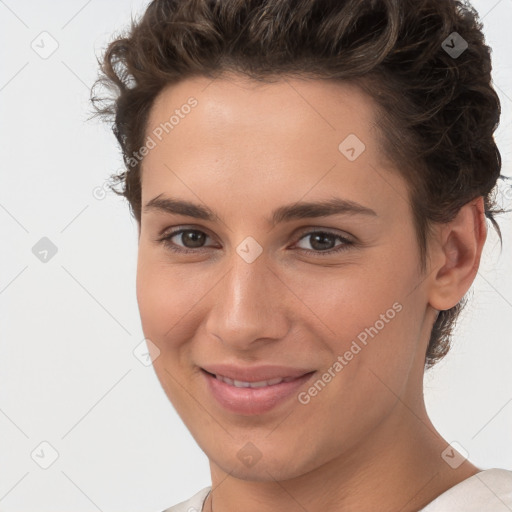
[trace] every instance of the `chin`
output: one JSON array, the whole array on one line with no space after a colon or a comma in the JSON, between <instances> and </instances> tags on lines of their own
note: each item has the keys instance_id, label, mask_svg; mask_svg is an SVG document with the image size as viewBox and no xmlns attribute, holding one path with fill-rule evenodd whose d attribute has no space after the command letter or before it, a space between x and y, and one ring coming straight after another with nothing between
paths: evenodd
<instances>
[{"instance_id":1,"label":"chin","mask_svg":"<svg viewBox=\"0 0 512 512\"><path fill-rule=\"evenodd\" d=\"M251 464L251 462L243 463L243 455L240 455L241 450L230 453L226 450L216 453L206 452L211 464L217 466L225 473L240 480L266 482L271 481L283 481L293 479L301 476L313 470L321 464L318 460L308 460L304 459L305 454L299 450L300 458L297 458L297 451L292 447L289 449L295 453L290 453L286 450L276 450L275 447L269 445L262 450L261 457L255 463ZM272 454L270 457L268 453Z\"/></svg>"}]
</instances>

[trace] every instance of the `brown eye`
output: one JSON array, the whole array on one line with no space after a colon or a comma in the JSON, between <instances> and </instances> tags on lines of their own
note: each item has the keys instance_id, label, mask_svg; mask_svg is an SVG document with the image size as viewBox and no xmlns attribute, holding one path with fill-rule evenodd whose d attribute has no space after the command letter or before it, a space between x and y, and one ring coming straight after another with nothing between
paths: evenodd
<instances>
[{"instance_id":1,"label":"brown eye","mask_svg":"<svg viewBox=\"0 0 512 512\"><path fill-rule=\"evenodd\" d=\"M337 234L324 231L314 231L304 234L299 241L306 240L312 249L301 247L302 250L308 254L320 255L322 256L340 252L349 248L353 243L353 242ZM341 240L340 244L335 244L336 239Z\"/></svg>"},{"instance_id":2,"label":"brown eye","mask_svg":"<svg viewBox=\"0 0 512 512\"><path fill-rule=\"evenodd\" d=\"M338 234L318 230L306 233L299 238L299 243L305 239L312 249L305 248L298 245L300 250L308 255L321 256L328 256L342 251L347 249L355 243ZM206 239L210 238L207 234L200 230L187 228L181 228L170 232L159 240L166 248L174 252L181 253L193 253L209 247L205 245ZM342 241L336 245L336 240Z\"/></svg>"},{"instance_id":3,"label":"brown eye","mask_svg":"<svg viewBox=\"0 0 512 512\"><path fill-rule=\"evenodd\" d=\"M205 240L210 237L200 230L182 228L171 232L159 240L167 248L176 252L195 252L194 249L204 249ZM172 240L172 239L176 238L177 242Z\"/></svg>"},{"instance_id":4,"label":"brown eye","mask_svg":"<svg viewBox=\"0 0 512 512\"><path fill-rule=\"evenodd\" d=\"M188 248L196 248L201 247L205 240L207 236L202 232L195 230L184 230L179 233L181 236L181 242Z\"/></svg>"}]
</instances>

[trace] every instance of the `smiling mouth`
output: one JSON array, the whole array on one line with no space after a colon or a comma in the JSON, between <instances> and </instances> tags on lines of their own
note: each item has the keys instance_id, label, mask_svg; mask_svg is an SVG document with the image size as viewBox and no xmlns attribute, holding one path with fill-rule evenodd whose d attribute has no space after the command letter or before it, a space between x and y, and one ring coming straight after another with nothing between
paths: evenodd
<instances>
[{"instance_id":1,"label":"smiling mouth","mask_svg":"<svg viewBox=\"0 0 512 512\"><path fill-rule=\"evenodd\" d=\"M232 379L224 376L211 373L205 370L204 371L208 374L220 381L232 386L239 388L259 388L277 385L283 382L289 382L301 377L277 377L272 379L259 381L255 382L250 382Z\"/></svg>"},{"instance_id":2,"label":"smiling mouth","mask_svg":"<svg viewBox=\"0 0 512 512\"><path fill-rule=\"evenodd\" d=\"M248 375L244 378L252 378L252 382L226 377L220 373L214 373L201 369L206 381L208 394L213 399L226 411L240 415L260 415L269 412L280 404L292 406L291 398L299 392L300 388L313 378L317 371L295 371L296 375L289 375L284 377L274 376L265 380L253 380L264 375ZM265 373L274 373L278 370L274 369ZM240 377L244 376L239 372Z\"/></svg>"}]
</instances>

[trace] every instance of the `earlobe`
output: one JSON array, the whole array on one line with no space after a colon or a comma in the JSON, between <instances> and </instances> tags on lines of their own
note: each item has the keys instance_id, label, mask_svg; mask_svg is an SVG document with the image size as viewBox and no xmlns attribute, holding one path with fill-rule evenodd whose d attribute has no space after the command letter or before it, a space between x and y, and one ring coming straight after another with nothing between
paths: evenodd
<instances>
[{"instance_id":1,"label":"earlobe","mask_svg":"<svg viewBox=\"0 0 512 512\"><path fill-rule=\"evenodd\" d=\"M469 202L460 209L457 215L451 222L440 226L432 260L436 266L431 272L431 284L429 292L429 303L435 310L446 310L456 305L463 297L469 289L475 278L479 267L481 255L487 234L483 196Z\"/></svg>"}]
</instances>

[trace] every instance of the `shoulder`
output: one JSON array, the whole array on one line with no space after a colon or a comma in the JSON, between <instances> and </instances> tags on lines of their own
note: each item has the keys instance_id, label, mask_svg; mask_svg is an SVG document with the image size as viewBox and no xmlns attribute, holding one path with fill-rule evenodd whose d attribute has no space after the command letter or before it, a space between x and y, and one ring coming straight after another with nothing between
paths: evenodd
<instances>
[{"instance_id":1,"label":"shoulder","mask_svg":"<svg viewBox=\"0 0 512 512\"><path fill-rule=\"evenodd\" d=\"M419 512L510 512L512 509L512 471L498 468L483 470L449 489L434 500Z\"/></svg>"},{"instance_id":2,"label":"shoulder","mask_svg":"<svg viewBox=\"0 0 512 512\"><path fill-rule=\"evenodd\" d=\"M189 499L164 510L163 512L201 512L203 507L204 502L211 489L211 486L202 489Z\"/></svg>"}]
</instances>

